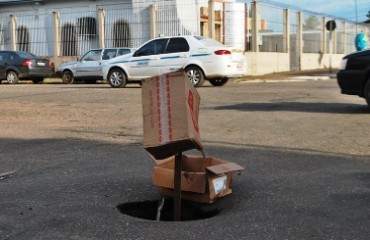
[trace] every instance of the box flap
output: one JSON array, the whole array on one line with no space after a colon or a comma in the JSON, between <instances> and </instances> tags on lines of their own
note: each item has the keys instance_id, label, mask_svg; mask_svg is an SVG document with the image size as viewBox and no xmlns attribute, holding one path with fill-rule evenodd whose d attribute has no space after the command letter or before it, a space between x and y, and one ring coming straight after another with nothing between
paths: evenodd
<instances>
[{"instance_id":1,"label":"box flap","mask_svg":"<svg viewBox=\"0 0 370 240\"><path fill-rule=\"evenodd\" d=\"M181 171L181 191L187 191L200 193L204 193L206 190L206 179L205 172L201 173L202 172L187 172ZM159 166L153 167L152 182L153 184L160 187L174 188L174 171L170 169L163 168Z\"/></svg>"},{"instance_id":2,"label":"box flap","mask_svg":"<svg viewBox=\"0 0 370 240\"><path fill-rule=\"evenodd\" d=\"M227 162L227 163L215 165L213 165L206 167L206 169L215 174L219 174L236 171L244 170L244 167L241 166L235 163L231 162Z\"/></svg>"}]
</instances>

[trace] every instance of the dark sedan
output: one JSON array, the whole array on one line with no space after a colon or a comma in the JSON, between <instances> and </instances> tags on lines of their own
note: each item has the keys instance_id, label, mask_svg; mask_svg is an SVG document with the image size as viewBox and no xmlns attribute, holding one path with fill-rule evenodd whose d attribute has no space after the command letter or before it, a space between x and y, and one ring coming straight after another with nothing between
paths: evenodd
<instances>
[{"instance_id":1,"label":"dark sedan","mask_svg":"<svg viewBox=\"0 0 370 240\"><path fill-rule=\"evenodd\" d=\"M342 94L352 95L356 95L360 97L365 98L369 107L370 107L370 49L349 54L342 59L341 67L337 74L338 83L341 89Z\"/></svg>"},{"instance_id":2,"label":"dark sedan","mask_svg":"<svg viewBox=\"0 0 370 240\"><path fill-rule=\"evenodd\" d=\"M0 84L2 80L7 80L11 84L16 84L20 80L31 80L35 83L41 83L45 77L51 76L53 71L53 67L48 59L41 58L34 55L30 53L21 51L0 51Z\"/></svg>"}]
</instances>

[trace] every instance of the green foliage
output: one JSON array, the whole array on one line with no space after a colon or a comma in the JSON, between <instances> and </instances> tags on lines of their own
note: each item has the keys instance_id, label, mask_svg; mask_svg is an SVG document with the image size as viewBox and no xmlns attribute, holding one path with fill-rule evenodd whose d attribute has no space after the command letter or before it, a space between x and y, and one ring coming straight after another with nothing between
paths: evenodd
<instances>
[{"instance_id":1,"label":"green foliage","mask_svg":"<svg viewBox=\"0 0 370 240\"><path fill-rule=\"evenodd\" d=\"M309 16L305 21L303 24L303 30L315 30L319 28L321 24L321 22L318 17L314 16Z\"/></svg>"}]
</instances>

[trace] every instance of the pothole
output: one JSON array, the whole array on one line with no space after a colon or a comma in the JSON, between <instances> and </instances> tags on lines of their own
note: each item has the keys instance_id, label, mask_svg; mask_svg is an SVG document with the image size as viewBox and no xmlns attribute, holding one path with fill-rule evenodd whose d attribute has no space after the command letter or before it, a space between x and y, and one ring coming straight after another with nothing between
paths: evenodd
<instances>
[{"instance_id":1,"label":"pothole","mask_svg":"<svg viewBox=\"0 0 370 240\"><path fill-rule=\"evenodd\" d=\"M173 199L169 198L165 198L158 201L154 201L132 202L124 203L117 206L118 210L123 214L138 218L156 221L173 221L174 210L173 207ZM189 221L210 218L220 213L221 209L208 204L206 205L188 201L182 200L181 205L181 221Z\"/></svg>"}]
</instances>

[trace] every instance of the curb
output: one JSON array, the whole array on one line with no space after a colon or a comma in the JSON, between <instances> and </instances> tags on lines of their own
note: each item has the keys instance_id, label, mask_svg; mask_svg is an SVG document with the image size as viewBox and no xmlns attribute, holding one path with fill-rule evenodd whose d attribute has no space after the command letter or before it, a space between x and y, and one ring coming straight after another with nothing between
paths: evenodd
<instances>
[{"instance_id":1,"label":"curb","mask_svg":"<svg viewBox=\"0 0 370 240\"><path fill-rule=\"evenodd\" d=\"M294 77L289 77L285 79L255 79L251 80L247 79L236 79L232 82L237 83L269 83L288 82L296 82L315 81L325 81L333 79L337 79L336 78L335 76L298 76Z\"/></svg>"}]
</instances>

